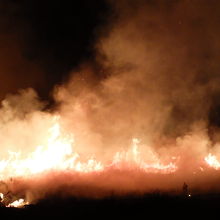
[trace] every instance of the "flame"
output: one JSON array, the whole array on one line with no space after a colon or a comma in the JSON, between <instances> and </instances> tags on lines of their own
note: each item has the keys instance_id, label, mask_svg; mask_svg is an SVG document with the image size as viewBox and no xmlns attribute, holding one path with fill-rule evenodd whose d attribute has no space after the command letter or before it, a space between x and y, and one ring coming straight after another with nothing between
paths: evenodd
<instances>
[{"instance_id":1,"label":"flame","mask_svg":"<svg viewBox=\"0 0 220 220\"><path fill-rule=\"evenodd\" d=\"M24 207L24 206L29 204L29 202L22 198L16 200L12 202L8 202L10 203L7 202L11 200L6 196L5 198L5 195L2 193L0 193L0 197L1 201L0 202L6 206L7 207L14 207L19 208ZM12 198L11 199L12 201Z\"/></svg>"},{"instance_id":2,"label":"flame","mask_svg":"<svg viewBox=\"0 0 220 220\"><path fill-rule=\"evenodd\" d=\"M28 154L26 158L22 158L21 152L8 151L9 158L0 161L0 176L2 180L9 178L9 177L28 176L41 173L52 170L59 170L57 171L70 170L77 172L85 173L92 172L100 172L110 167L113 167L118 169L122 169L126 167L136 167L146 172L165 173L171 173L177 171L178 165L173 161L177 157L172 156L170 162L165 164L161 162L161 160L157 154L149 147L145 159L139 149L140 140L136 138L132 138L132 144L129 150L116 152L110 164L105 164L93 158L91 158L84 162L82 162L79 154L73 150L74 144L75 144L73 135L67 134L63 134L59 121L59 117L55 116L53 119L53 125L49 128L48 137L44 144L36 147L35 151ZM204 159L207 164L215 169L220 169L220 163L213 154L209 154ZM200 167L203 171L205 169Z\"/></svg>"},{"instance_id":3,"label":"flame","mask_svg":"<svg viewBox=\"0 0 220 220\"><path fill-rule=\"evenodd\" d=\"M0 161L0 176L3 180L7 177L29 176L30 175L37 174L51 170L72 170L72 171L85 173L90 172L98 172L103 171L105 168L114 167L112 166L120 168L123 163L131 164L147 172L155 172L168 173L177 171L177 166L171 162L165 165L161 163L158 157L151 152L152 161L148 163L143 160L140 155L141 155L138 146L140 142L139 140L135 138L132 140L133 144L132 143L131 149L125 152L117 152L114 157L111 164L104 164L97 160L92 158L89 159L85 162L81 162L79 154L73 151L74 141L74 137L71 135L66 135L62 134L59 122L59 117L54 117L54 123L49 130L49 137L44 145L37 146L35 151L30 153L25 159L21 159L21 152L9 152L9 159Z\"/></svg>"},{"instance_id":4,"label":"flame","mask_svg":"<svg viewBox=\"0 0 220 220\"><path fill-rule=\"evenodd\" d=\"M216 156L215 156L210 153L209 152L208 156L204 157L206 158L204 159L209 166L217 170L220 168L220 163L217 159Z\"/></svg>"},{"instance_id":5,"label":"flame","mask_svg":"<svg viewBox=\"0 0 220 220\"><path fill-rule=\"evenodd\" d=\"M11 207L20 208L24 206L30 204L23 199L19 199L15 201L6 206L7 207Z\"/></svg>"},{"instance_id":6,"label":"flame","mask_svg":"<svg viewBox=\"0 0 220 220\"><path fill-rule=\"evenodd\" d=\"M9 159L0 161L0 177L3 179L7 177L23 176L27 176L44 172L50 170L63 170L70 169L75 171L84 172L101 171L103 168L102 164L93 159L89 159L86 163L81 163L79 160L79 155L76 153L74 153L72 148L74 141L73 137L69 136L62 136L60 126L58 122L58 118L56 116L54 119L55 123L49 130L49 135L48 139L44 145L37 146L35 151L29 154L26 159L21 159L21 154L17 152L9 152Z\"/></svg>"},{"instance_id":7,"label":"flame","mask_svg":"<svg viewBox=\"0 0 220 220\"><path fill-rule=\"evenodd\" d=\"M60 126L60 117L56 116L52 119L53 123L48 130L48 135L41 145L37 146L34 151L29 153L25 156L20 152L8 151L8 159L0 160L0 177L3 182L12 177L30 177L34 175L38 175L55 170L56 171L64 171L77 172L83 174L95 172L95 173L99 173L109 169L118 169L122 170L137 169L147 173L151 173L168 174L176 172L179 168L178 162L179 156L170 155L170 160L166 161L162 161L158 153L148 146L144 146L145 152L143 152L140 146L141 142L138 138L133 138L129 149L116 152L111 161L107 163L96 160L96 158L90 158L86 160L82 160L81 155L74 151L75 142L74 135L64 132ZM7 197L6 207L22 207L30 202L22 198L19 198L15 196L11 202ZM220 168L220 163L215 156L209 153L204 159L207 165L217 170ZM3 204L7 195L1 192L0 197ZM205 168L200 166L198 168L204 173ZM190 198L191 194L188 195Z\"/></svg>"},{"instance_id":8,"label":"flame","mask_svg":"<svg viewBox=\"0 0 220 220\"><path fill-rule=\"evenodd\" d=\"M140 169L144 170L146 172L150 172L159 173L157 172L164 173L170 173L174 172L178 169L177 165L171 162L168 164L162 164L160 160L152 151L148 152L148 157L150 154L151 161L148 163L144 160L141 158L141 153L139 150L138 145L140 142L141 141L136 138L135 138L132 140L133 144L130 150L130 151L121 152L117 152L113 159L113 161L112 165L119 168L122 168L123 164L128 164L126 165L132 164L132 165L137 167Z\"/></svg>"},{"instance_id":9,"label":"flame","mask_svg":"<svg viewBox=\"0 0 220 220\"><path fill-rule=\"evenodd\" d=\"M62 132L59 120L60 118L56 116L53 120L52 126L48 129L48 136L44 144L37 146L36 149L25 157L23 157L22 152L17 152L9 151L8 154L9 155L8 159L2 160L0 162L0 178L4 181L12 177L30 177L33 175L39 175L53 170L58 171L69 171L82 173L101 172L107 169L139 169L145 172L161 173L165 174L175 172L178 167L173 163L163 164L154 152L149 152L150 161L146 161L141 157L141 153L138 145L141 141L137 138L133 138L131 147L127 151L117 152L113 158L111 163L106 164L96 160L95 158L90 158L86 161L82 162L79 154L73 150L75 142L73 136ZM1 192L0 197L6 207L21 207L30 203L22 198L19 198L14 201L17 196L9 193L11 197L6 195L9 191L5 195Z\"/></svg>"}]
</instances>

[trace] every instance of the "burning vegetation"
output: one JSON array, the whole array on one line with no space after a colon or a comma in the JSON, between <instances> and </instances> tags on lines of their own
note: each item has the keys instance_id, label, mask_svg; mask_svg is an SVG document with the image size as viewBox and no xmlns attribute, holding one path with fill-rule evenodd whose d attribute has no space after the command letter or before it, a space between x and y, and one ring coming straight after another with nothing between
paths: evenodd
<instances>
[{"instance_id":1,"label":"burning vegetation","mask_svg":"<svg viewBox=\"0 0 220 220\"><path fill-rule=\"evenodd\" d=\"M220 91L219 65L217 52L220 48L218 32L215 27L219 22L219 14L204 0L198 14L194 3L189 4L185 1L174 1L169 9L162 1L152 3L139 0L135 3L123 1L110 1L117 16L110 19L109 25L101 30L95 45L96 53L95 64L83 64L77 71L73 71L67 82L55 87L53 93L55 107L49 109L32 88L19 90L17 94L8 94L1 103L0 114L0 198L2 206L13 207L22 207L28 204L32 204L50 195L85 197L97 198L115 195L142 194L156 190L181 194L181 185L186 182L190 187L190 194L185 184L184 192L188 196L201 192L219 191L220 167L220 134L218 125L213 124L212 111L216 112L217 102L215 96L219 97ZM212 13L212 23L206 18L206 13ZM201 28L204 33L201 37Z\"/></svg>"},{"instance_id":2,"label":"burning vegetation","mask_svg":"<svg viewBox=\"0 0 220 220\"><path fill-rule=\"evenodd\" d=\"M105 197L113 194L124 195L128 193L143 193L158 189L164 191L175 190L180 193L181 183L186 180L194 190L209 190L208 186L212 187L216 180L219 174L220 162L217 158L218 144L212 146L205 129L201 129L200 124L189 134L169 142L169 146L163 145L158 146L155 144L152 146L142 143L141 139L135 138L130 139L130 146L121 146L121 150L114 152L103 152L103 158L100 153L94 154L85 154L86 150L80 151L81 148L76 141L80 137L74 136L74 132L67 131L66 121L62 119L62 115L57 112L51 113L37 110L26 112L27 109L24 105L25 101L36 103L36 94L32 89L20 92L20 95L11 96L2 102L2 119L1 136L2 143L5 147L5 151L2 150L2 158L0 162L0 173L1 181L0 185L1 197L1 203L8 207L21 207L30 203L34 203L48 195L56 193L63 196L68 195L88 197ZM13 101L18 101L23 103L22 107L25 112L17 112L15 106L11 107ZM84 113L83 106L77 106L77 111ZM212 177L208 183L206 179L207 176ZM96 135L91 132L85 135ZM96 146L100 151L102 146ZM80 146L85 140L83 139L81 144L79 139ZM90 146L94 147L92 141ZM213 176L215 172L215 179Z\"/></svg>"}]
</instances>

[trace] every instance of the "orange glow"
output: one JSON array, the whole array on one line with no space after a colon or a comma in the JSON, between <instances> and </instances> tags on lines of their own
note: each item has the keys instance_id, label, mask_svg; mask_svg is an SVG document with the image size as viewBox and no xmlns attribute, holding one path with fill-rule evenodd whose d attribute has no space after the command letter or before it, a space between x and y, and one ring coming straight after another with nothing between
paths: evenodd
<instances>
[{"instance_id":1,"label":"orange glow","mask_svg":"<svg viewBox=\"0 0 220 220\"><path fill-rule=\"evenodd\" d=\"M0 193L0 199L3 200L4 196L4 194L2 193Z\"/></svg>"},{"instance_id":2,"label":"orange glow","mask_svg":"<svg viewBox=\"0 0 220 220\"><path fill-rule=\"evenodd\" d=\"M135 137L132 141L133 143L131 149L127 151L123 152L117 152L114 156L112 165L119 168L122 168L123 164L136 166L137 167L146 172L151 172L156 173L160 172L161 173L170 173L174 172L179 168L174 163L170 162L169 164L165 164L161 163L160 159L152 152L148 152L148 161L150 158L150 162L147 162L141 158L141 152L139 151L138 144L141 142L137 139Z\"/></svg>"},{"instance_id":3,"label":"orange glow","mask_svg":"<svg viewBox=\"0 0 220 220\"><path fill-rule=\"evenodd\" d=\"M205 157L205 160L208 165L213 168L217 170L220 168L220 163L217 159L216 156L215 156L210 153L209 152L208 156Z\"/></svg>"},{"instance_id":4,"label":"orange glow","mask_svg":"<svg viewBox=\"0 0 220 220\"><path fill-rule=\"evenodd\" d=\"M47 130L47 135L45 139L41 140L41 145L36 146L35 150L31 152L27 152L23 155L21 151L8 151L8 158L4 159L0 161L0 176L1 180L6 182L11 178L27 177L27 178L53 171L57 171L61 172L65 171L79 173L82 175L92 173L103 173L108 170L138 170L147 173L151 173L164 175L174 173L178 171L181 168L179 162L182 156L170 153L166 159L151 147L147 146L142 147L140 139L133 138L131 142L131 146L125 150L122 150L115 153L112 159L107 162L99 161L94 157L84 160L74 149L77 145L73 135L63 131L60 122L60 117L54 115L51 119L51 123ZM22 207L29 203L28 199L14 196L13 200L7 197L7 192L0 192L0 197L3 202L7 201L5 205L8 207ZM220 163L213 154L208 154L204 159L205 163L212 168L218 170L220 167ZM204 172L206 168L202 164L202 159L198 169Z\"/></svg>"},{"instance_id":5,"label":"orange glow","mask_svg":"<svg viewBox=\"0 0 220 220\"><path fill-rule=\"evenodd\" d=\"M9 177L23 176L27 176L40 173L51 170L64 170L69 169L80 172L86 172L99 171L103 169L103 165L99 162L93 159L90 159L85 163L80 162L79 154L73 152L72 148L74 141L73 137L69 136L62 135L60 130L60 126L58 121L58 117L54 117L54 122L53 126L49 130L49 136L43 145L37 146L35 151L28 154L27 158L21 160L21 153L15 152L9 152L9 159L0 161L0 174L2 179Z\"/></svg>"},{"instance_id":6,"label":"orange glow","mask_svg":"<svg viewBox=\"0 0 220 220\"><path fill-rule=\"evenodd\" d=\"M74 137L70 135L66 135L62 134L59 122L59 117L53 117L54 122L53 125L49 130L49 134L48 138L43 145L37 146L35 151L28 154L26 158L22 159L21 156L22 156L20 152L8 152L9 158L5 160L0 160L0 173L1 179L9 178L10 177L27 176L40 173L51 170L72 170L72 171L85 173L92 172L98 172L102 171L106 168L112 167L119 168L123 168L122 164L132 165L133 167L137 167L147 172L155 172L168 173L177 171L177 166L172 162L165 164L161 163L160 159L152 152L149 154L150 158L150 163L145 162L141 157L138 146L139 140L134 137L131 148L127 151L121 152L117 152L113 158L112 163L108 164L104 164L97 160L92 158L89 159L85 162L81 162L79 154L73 151L74 144Z\"/></svg>"},{"instance_id":7,"label":"orange glow","mask_svg":"<svg viewBox=\"0 0 220 220\"><path fill-rule=\"evenodd\" d=\"M19 199L15 201L6 206L7 207L13 207L20 208L24 206L29 204L27 201L26 203L24 199Z\"/></svg>"}]
</instances>

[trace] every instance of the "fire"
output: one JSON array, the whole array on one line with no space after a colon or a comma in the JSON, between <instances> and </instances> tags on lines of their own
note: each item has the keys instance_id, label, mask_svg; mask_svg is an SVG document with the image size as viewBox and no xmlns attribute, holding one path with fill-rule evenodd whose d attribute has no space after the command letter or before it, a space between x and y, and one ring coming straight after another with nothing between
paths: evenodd
<instances>
[{"instance_id":1,"label":"fire","mask_svg":"<svg viewBox=\"0 0 220 220\"><path fill-rule=\"evenodd\" d=\"M60 124L60 117L54 116L52 119L52 124L48 130L48 135L41 145L37 146L34 151L29 153L24 157L21 152L8 151L8 159L0 160L0 177L3 182L11 178L22 177L31 177L35 175L40 175L52 171L57 171L62 172L64 171L80 173L81 175L91 173L101 173L107 170L139 170L146 173L169 174L177 172L179 168L178 160L176 156L170 155L170 161L166 161L162 160L158 153L149 146L144 146L145 152L140 146L141 142L138 138L133 138L129 149L116 152L111 161L107 163L107 162L98 161L94 157L86 160L82 160L81 155L74 151L74 147L76 146L74 135L64 132ZM26 199L17 197L12 195L8 196L9 191L0 193L1 201L8 207L22 207L30 203ZM217 170L220 168L220 163L214 155L210 154L203 159L207 165ZM198 167L204 171L205 167ZM191 194L188 195L190 198Z\"/></svg>"},{"instance_id":2,"label":"fire","mask_svg":"<svg viewBox=\"0 0 220 220\"><path fill-rule=\"evenodd\" d=\"M0 199L3 200L4 196L4 194L2 193L0 193Z\"/></svg>"},{"instance_id":3,"label":"fire","mask_svg":"<svg viewBox=\"0 0 220 220\"><path fill-rule=\"evenodd\" d=\"M141 154L139 150L138 145L140 141L135 138L132 140L132 144L131 149L125 152L117 152L114 157L111 164L105 164L92 158L89 159L85 162L81 162L80 159L81 159L79 154L73 151L74 141L74 137L70 135L66 135L62 134L59 122L59 117L54 117L54 122L53 126L49 130L49 136L47 140L44 145L37 146L35 151L30 153L25 159L21 159L21 152L9 152L9 159L0 161L0 175L3 180L7 177L28 176L45 172L51 170L71 170L77 172L85 173L90 172L98 172L102 171L106 168L113 167L111 166L119 167L123 164L131 164L147 172L155 172L168 173L177 171L177 166L171 162L168 164L162 164L158 157L151 152L151 161L148 163L141 158Z\"/></svg>"},{"instance_id":4,"label":"fire","mask_svg":"<svg viewBox=\"0 0 220 220\"><path fill-rule=\"evenodd\" d=\"M86 163L81 163L79 160L79 155L76 153L74 153L72 148L74 141L73 137L69 136L62 136L57 116L54 119L54 124L49 130L49 135L48 139L44 145L37 146L35 151L30 153L25 159L21 159L21 154L17 152L9 152L9 159L0 161L0 173L2 180L6 177L27 176L44 172L50 170L63 170L70 169L75 171L84 172L99 171L103 169L102 164L93 159L89 159Z\"/></svg>"},{"instance_id":5,"label":"fire","mask_svg":"<svg viewBox=\"0 0 220 220\"><path fill-rule=\"evenodd\" d=\"M177 165L172 162L165 164L162 163L159 158L153 151L149 152L148 158L141 157L141 153L139 147L140 140L135 137L132 141L131 147L125 151L117 152L110 163L105 163L98 161L94 158L90 158L85 161L81 159L80 155L76 152L74 150L75 143L74 136L63 132L60 124L59 117L56 116L52 118L53 122L51 126L48 130L48 138L32 152L28 153L25 158L22 152L8 151L8 158L0 161L0 177L5 188L5 193L1 192L0 196L3 204L8 207L22 207L29 203L25 199L17 197L10 192L6 183L11 178L25 177L30 178L35 175L40 175L47 172L54 171L63 171L76 172L81 174L103 172L110 169L139 169L145 172L159 173L163 174L175 172L178 168Z\"/></svg>"},{"instance_id":6,"label":"fire","mask_svg":"<svg viewBox=\"0 0 220 220\"><path fill-rule=\"evenodd\" d=\"M215 156L210 153L209 152L208 156L204 157L206 158L204 159L209 166L217 170L220 168L220 163L217 159L216 156Z\"/></svg>"},{"instance_id":7,"label":"fire","mask_svg":"<svg viewBox=\"0 0 220 220\"><path fill-rule=\"evenodd\" d=\"M13 207L20 208L24 206L29 204L27 201L26 203L24 199L19 199L15 201L6 206L7 207Z\"/></svg>"},{"instance_id":8,"label":"fire","mask_svg":"<svg viewBox=\"0 0 220 220\"><path fill-rule=\"evenodd\" d=\"M5 195L2 193L0 193L0 203L6 206L7 207L12 207L19 208L24 207L24 206L29 204L29 202L22 198L16 199L15 199L16 197L10 193L9 192Z\"/></svg>"},{"instance_id":9,"label":"fire","mask_svg":"<svg viewBox=\"0 0 220 220\"><path fill-rule=\"evenodd\" d=\"M113 165L114 165L119 168L123 166L123 164L127 164L127 165L131 164L145 171L146 172L150 172L159 173L157 172L164 173L170 173L174 172L178 169L177 165L171 162L168 164L162 164L159 158L152 151L148 152L148 157L152 160L148 162L142 159L141 154L139 150L138 145L140 142L137 138L135 138L131 141L133 142L131 149L129 151L121 152L117 152L113 159Z\"/></svg>"}]
</instances>

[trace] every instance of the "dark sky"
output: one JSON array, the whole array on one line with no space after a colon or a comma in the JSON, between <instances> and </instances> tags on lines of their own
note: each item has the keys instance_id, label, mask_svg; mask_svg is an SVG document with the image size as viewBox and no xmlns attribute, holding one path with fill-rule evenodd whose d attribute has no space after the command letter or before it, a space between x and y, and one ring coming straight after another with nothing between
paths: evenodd
<instances>
[{"instance_id":1,"label":"dark sky","mask_svg":"<svg viewBox=\"0 0 220 220\"><path fill-rule=\"evenodd\" d=\"M0 0L0 71L1 83L0 81L1 93L0 95L2 99L8 92L16 92L18 88L34 87L43 98L48 98L54 85L63 81L71 70L77 67L80 63L85 62L92 61L94 56L94 51L93 46L100 27L106 23L110 8L104 0L82 0L66 1L56 0L52 1L44 0L24 0L20 1L6 0Z\"/></svg>"}]
</instances>

